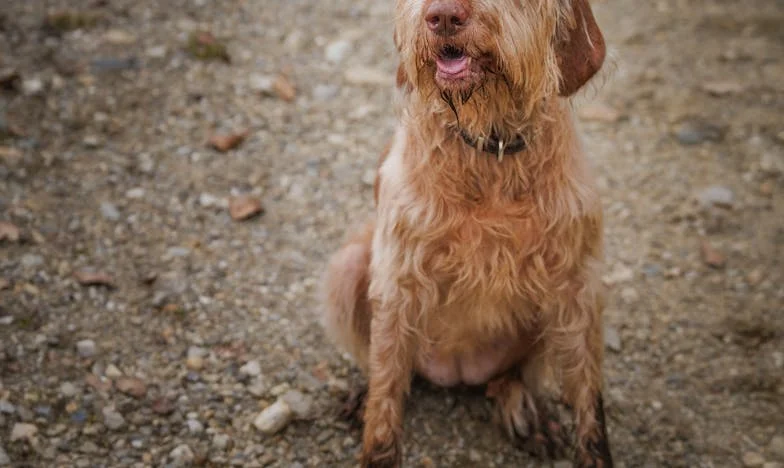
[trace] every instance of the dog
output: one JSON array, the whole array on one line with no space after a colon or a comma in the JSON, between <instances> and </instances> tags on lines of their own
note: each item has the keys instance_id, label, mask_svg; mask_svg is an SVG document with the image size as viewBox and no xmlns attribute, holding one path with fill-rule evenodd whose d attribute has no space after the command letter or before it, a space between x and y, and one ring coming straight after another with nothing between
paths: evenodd
<instances>
[{"instance_id":1,"label":"dog","mask_svg":"<svg viewBox=\"0 0 784 468\"><path fill-rule=\"evenodd\" d=\"M552 419L545 403L558 394L575 416L575 465L582 467L612 467L602 400L602 210L575 128L569 99L599 71L605 59L605 42L587 0L396 0L394 40L400 56L397 78L401 122L381 159L375 185L376 215L331 258L326 271L324 323L328 336L352 355L369 380L364 401L362 467L398 467L402 462L403 403L415 374L441 386L487 384L487 394L495 400L503 428L516 440L537 442L550 456L562 441L563 427Z\"/></svg>"}]
</instances>

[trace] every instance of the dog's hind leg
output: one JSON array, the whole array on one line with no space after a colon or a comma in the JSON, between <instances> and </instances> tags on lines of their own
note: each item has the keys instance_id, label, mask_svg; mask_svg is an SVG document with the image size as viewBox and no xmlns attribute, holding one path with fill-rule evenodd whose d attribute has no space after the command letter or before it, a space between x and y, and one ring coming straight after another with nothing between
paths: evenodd
<instances>
[{"instance_id":1,"label":"dog's hind leg","mask_svg":"<svg viewBox=\"0 0 784 468\"><path fill-rule=\"evenodd\" d=\"M323 283L323 290L325 309L322 318L322 323L329 337L344 350L350 353L364 373L367 374L369 354L370 328L372 312L368 299L369 269L373 231L373 223L369 222L358 232L338 251L333 255L329 263ZM358 423L362 418L366 388L357 388L352 391L340 413L342 418Z\"/></svg>"}]
</instances>

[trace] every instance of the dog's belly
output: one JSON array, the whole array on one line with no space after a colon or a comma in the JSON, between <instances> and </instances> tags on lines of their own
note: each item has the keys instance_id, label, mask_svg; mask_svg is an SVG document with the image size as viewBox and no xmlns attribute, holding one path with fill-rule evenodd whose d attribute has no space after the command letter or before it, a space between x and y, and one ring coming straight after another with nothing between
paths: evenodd
<instances>
[{"instance_id":1,"label":"dog's belly","mask_svg":"<svg viewBox=\"0 0 784 468\"><path fill-rule=\"evenodd\" d=\"M521 365L536 344L536 331L517 327L505 327L504 333L490 333L477 322L465 319L461 321L449 320L433 324L424 331L426 338L421 342L416 358L416 370L418 374L436 385L449 387L461 384L472 385L480 385L486 383L514 366Z\"/></svg>"},{"instance_id":2,"label":"dog's belly","mask_svg":"<svg viewBox=\"0 0 784 468\"><path fill-rule=\"evenodd\" d=\"M527 347L513 340L509 339L486 347L468 352L452 353L433 348L420 352L417 358L417 371L422 377L439 386L450 387L460 384L479 385L486 383L494 377L522 361Z\"/></svg>"}]
</instances>

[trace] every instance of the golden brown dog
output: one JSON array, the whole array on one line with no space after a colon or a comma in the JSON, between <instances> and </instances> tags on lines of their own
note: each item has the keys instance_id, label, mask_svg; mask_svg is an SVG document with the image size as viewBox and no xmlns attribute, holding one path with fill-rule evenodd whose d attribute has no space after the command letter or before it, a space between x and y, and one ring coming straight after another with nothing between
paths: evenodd
<instances>
[{"instance_id":1,"label":"golden brown dog","mask_svg":"<svg viewBox=\"0 0 784 468\"><path fill-rule=\"evenodd\" d=\"M370 380L365 404L362 466L400 466L403 405L414 372L441 386L488 384L488 394L497 400L502 422L510 436L558 443L560 428L543 413L551 382L560 383L561 397L574 411L576 423L576 463L580 466L612 467L602 408L602 294L600 276L602 241L601 207L574 128L568 99L598 71L604 61L605 45L587 0L396 0L395 39L400 55L398 82L402 102L400 123L392 142L381 161L376 182L377 216L332 258L327 272L325 325L329 334L352 354Z\"/></svg>"}]
</instances>

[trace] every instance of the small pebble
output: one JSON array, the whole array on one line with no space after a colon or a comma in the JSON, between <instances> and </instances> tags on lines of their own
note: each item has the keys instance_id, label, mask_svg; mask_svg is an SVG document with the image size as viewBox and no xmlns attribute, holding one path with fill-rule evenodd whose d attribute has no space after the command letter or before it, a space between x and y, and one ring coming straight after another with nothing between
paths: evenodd
<instances>
[{"instance_id":1,"label":"small pebble","mask_svg":"<svg viewBox=\"0 0 784 468\"><path fill-rule=\"evenodd\" d=\"M109 202L101 202L100 207L100 211L102 216L106 219L110 221L117 221L120 219L121 215L117 207L113 204Z\"/></svg>"},{"instance_id":2,"label":"small pebble","mask_svg":"<svg viewBox=\"0 0 784 468\"><path fill-rule=\"evenodd\" d=\"M339 63L343 61L351 51L352 45L350 41L344 40L339 40L331 43L326 47L325 54L326 59L330 62L335 63Z\"/></svg>"},{"instance_id":3,"label":"small pebble","mask_svg":"<svg viewBox=\"0 0 784 468\"><path fill-rule=\"evenodd\" d=\"M0 414L12 414L15 412L15 408L13 404L12 404L6 400L0 400Z\"/></svg>"},{"instance_id":4,"label":"small pebble","mask_svg":"<svg viewBox=\"0 0 784 468\"><path fill-rule=\"evenodd\" d=\"M7 466L11 465L11 460L7 453L5 451L1 445L0 447L0 466Z\"/></svg>"},{"instance_id":5,"label":"small pebble","mask_svg":"<svg viewBox=\"0 0 784 468\"><path fill-rule=\"evenodd\" d=\"M760 454L753 452L748 452L743 455L742 459L744 466L749 468L760 467L764 465L766 460Z\"/></svg>"},{"instance_id":6,"label":"small pebble","mask_svg":"<svg viewBox=\"0 0 784 468\"><path fill-rule=\"evenodd\" d=\"M199 356L191 356L186 359L186 367L191 370L195 371L199 371L203 369L204 365L204 359Z\"/></svg>"},{"instance_id":7,"label":"small pebble","mask_svg":"<svg viewBox=\"0 0 784 468\"><path fill-rule=\"evenodd\" d=\"M216 449L220 451L225 451L230 447L231 439L227 434L216 434L212 440L212 446Z\"/></svg>"},{"instance_id":8,"label":"small pebble","mask_svg":"<svg viewBox=\"0 0 784 468\"><path fill-rule=\"evenodd\" d=\"M253 425L260 431L268 435L274 434L285 428L291 421L293 417L293 412L286 402L281 399L279 399L260 413L254 420Z\"/></svg>"},{"instance_id":9,"label":"small pebble","mask_svg":"<svg viewBox=\"0 0 784 468\"><path fill-rule=\"evenodd\" d=\"M145 190L142 188L137 187L129 190L126 193L126 197L130 199L140 199L144 197L145 195Z\"/></svg>"},{"instance_id":10,"label":"small pebble","mask_svg":"<svg viewBox=\"0 0 784 468\"><path fill-rule=\"evenodd\" d=\"M605 325L604 330L604 338L605 346L612 351L617 352L621 352L622 348L622 344L619 332L616 328L610 325Z\"/></svg>"},{"instance_id":11,"label":"small pebble","mask_svg":"<svg viewBox=\"0 0 784 468\"><path fill-rule=\"evenodd\" d=\"M274 89L275 77L270 75L252 74L248 79L248 84L251 91L265 95L270 95L274 94Z\"/></svg>"},{"instance_id":12,"label":"small pebble","mask_svg":"<svg viewBox=\"0 0 784 468\"><path fill-rule=\"evenodd\" d=\"M13 427L10 437L10 441L13 442L20 441L33 442L38 432L38 428L34 424L24 423L16 423Z\"/></svg>"},{"instance_id":13,"label":"small pebble","mask_svg":"<svg viewBox=\"0 0 784 468\"><path fill-rule=\"evenodd\" d=\"M308 418L311 415L313 403L313 399L308 395L304 394L298 390L288 390L281 398L289 407L297 418L304 419Z\"/></svg>"},{"instance_id":14,"label":"small pebble","mask_svg":"<svg viewBox=\"0 0 784 468\"><path fill-rule=\"evenodd\" d=\"M732 190L724 186L717 186L711 186L704 189L698 193L697 198L700 205L706 208L714 206L722 208L732 208L734 204L735 198Z\"/></svg>"},{"instance_id":15,"label":"small pebble","mask_svg":"<svg viewBox=\"0 0 784 468\"><path fill-rule=\"evenodd\" d=\"M193 419L188 419L186 423L188 427L190 433L196 435L196 434L200 434L204 432L204 427L202 423L197 420Z\"/></svg>"},{"instance_id":16,"label":"small pebble","mask_svg":"<svg viewBox=\"0 0 784 468\"><path fill-rule=\"evenodd\" d=\"M145 52L146 56L152 59L162 59L166 57L167 51L166 46L153 46L148 48Z\"/></svg>"},{"instance_id":17,"label":"small pebble","mask_svg":"<svg viewBox=\"0 0 784 468\"><path fill-rule=\"evenodd\" d=\"M186 466L191 464L194 460L195 456L191 448L187 444L183 444L178 446L170 452L170 457L173 463L177 466Z\"/></svg>"},{"instance_id":18,"label":"small pebble","mask_svg":"<svg viewBox=\"0 0 784 468\"><path fill-rule=\"evenodd\" d=\"M718 142L724 139L724 131L719 127L711 123L694 120L682 123L675 131L675 135L678 141L683 145L695 145L707 142Z\"/></svg>"},{"instance_id":19,"label":"small pebble","mask_svg":"<svg viewBox=\"0 0 784 468\"><path fill-rule=\"evenodd\" d=\"M109 364L106 369L104 375L105 373L105 376L111 379L116 379L122 377L123 375L119 368L118 368L113 364Z\"/></svg>"},{"instance_id":20,"label":"small pebble","mask_svg":"<svg viewBox=\"0 0 784 468\"><path fill-rule=\"evenodd\" d=\"M60 387L60 393L64 396L69 398L74 396L78 393L78 389L73 383L69 382L63 382Z\"/></svg>"},{"instance_id":21,"label":"small pebble","mask_svg":"<svg viewBox=\"0 0 784 468\"><path fill-rule=\"evenodd\" d=\"M244 375L251 377L255 377L261 375L261 366L259 361L253 360L249 361L241 367L240 366L239 372Z\"/></svg>"},{"instance_id":22,"label":"small pebble","mask_svg":"<svg viewBox=\"0 0 784 468\"><path fill-rule=\"evenodd\" d=\"M83 358L91 358L95 356L96 352L96 345L94 341L89 339L79 341L76 345L79 356Z\"/></svg>"},{"instance_id":23,"label":"small pebble","mask_svg":"<svg viewBox=\"0 0 784 468\"><path fill-rule=\"evenodd\" d=\"M32 78L24 80L22 84L22 90L24 95L29 96L36 96L42 94L44 90L44 85L43 81L39 78L35 77L36 78Z\"/></svg>"},{"instance_id":24,"label":"small pebble","mask_svg":"<svg viewBox=\"0 0 784 468\"><path fill-rule=\"evenodd\" d=\"M104 419L104 425L111 430L119 430L125 426L126 422L123 416L112 407L105 407L102 412Z\"/></svg>"},{"instance_id":25,"label":"small pebble","mask_svg":"<svg viewBox=\"0 0 784 468\"><path fill-rule=\"evenodd\" d=\"M768 447L768 452L776 458L784 462L784 435L778 435L773 437Z\"/></svg>"}]
</instances>

